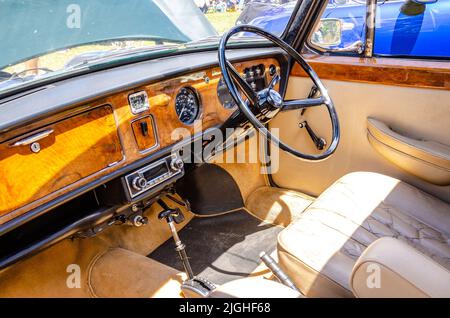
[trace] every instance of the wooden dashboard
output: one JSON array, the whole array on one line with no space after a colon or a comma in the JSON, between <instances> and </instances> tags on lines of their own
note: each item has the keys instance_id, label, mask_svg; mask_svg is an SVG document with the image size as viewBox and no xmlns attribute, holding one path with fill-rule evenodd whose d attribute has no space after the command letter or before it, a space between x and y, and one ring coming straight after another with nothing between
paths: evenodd
<instances>
[{"instance_id":1,"label":"wooden dashboard","mask_svg":"<svg viewBox=\"0 0 450 318\"><path fill-rule=\"evenodd\" d=\"M159 82L138 87L109 96L84 105L77 105L67 112L54 115L9 133L7 138L0 145L0 224L3 224L25 213L62 195L158 151L163 148L170 147L189 135L224 123L235 110L223 108L217 95L217 86L221 77L220 68L214 67ZM175 108L175 98L179 90L184 87L191 87L197 91L201 100L201 107L196 122L191 125L184 125L178 118ZM136 115L131 112L128 95L145 90L148 96L150 109ZM234 64L239 71L255 65L263 64L267 70L271 64L279 67L278 61L272 58L249 61ZM184 135L172 135L177 128L182 128ZM148 128L146 132L142 132L142 125Z\"/></svg>"}]
</instances>

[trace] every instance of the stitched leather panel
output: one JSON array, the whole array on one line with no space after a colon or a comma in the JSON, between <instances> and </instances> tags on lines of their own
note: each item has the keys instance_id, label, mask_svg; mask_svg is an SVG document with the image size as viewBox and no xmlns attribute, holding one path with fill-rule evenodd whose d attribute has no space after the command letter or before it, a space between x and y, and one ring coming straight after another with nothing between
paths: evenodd
<instances>
[{"instance_id":1,"label":"stitched leather panel","mask_svg":"<svg viewBox=\"0 0 450 318\"><path fill-rule=\"evenodd\" d=\"M441 265L450 270L450 205L443 202L411 186L395 179L374 173L358 172L343 177L328 189L304 212L300 218L289 225L279 236L279 244L288 252L306 264L337 282L347 289L352 266L367 246L381 237L394 237L403 241L428 256Z\"/></svg>"}]
</instances>

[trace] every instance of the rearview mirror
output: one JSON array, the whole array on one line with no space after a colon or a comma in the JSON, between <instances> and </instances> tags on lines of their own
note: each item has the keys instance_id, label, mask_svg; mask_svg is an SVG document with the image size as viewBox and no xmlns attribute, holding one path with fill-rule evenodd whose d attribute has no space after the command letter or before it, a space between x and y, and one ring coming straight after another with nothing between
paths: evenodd
<instances>
[{"instance_id":1,"label":"rearview mirror","mask_svg":"<svg viewBox=\"0 0 450 318\"><path fill-rule=\"evenodd\" d=\"M319 24L316 30L313 34L311 39L311 43L317 46L324 48L328 48L333 46L337 46L341 44L342 36L342 21L339 19L330 18L326 18L320 20Z\"/></svg>"},{"instance_id":2,"label":"rearview mirror","mask_svg":"<svg viewBox=\"0 0 450 318\"><path fill-rule=\"evenodd\" d=\"M364 50L364 44L360 39L344 47L332 47L341 45L342 39L342 34L343 30L349 30L354 28L354 25L351 23L343 23L342 20L333 18L326 18L320 20L319 24L316 30L313 34L310 41L311 45L317 49L321 51L334 52L341 52L339 53L348 52L354 52L358 54L362 54Z\"/></svg>"}]
</instances>

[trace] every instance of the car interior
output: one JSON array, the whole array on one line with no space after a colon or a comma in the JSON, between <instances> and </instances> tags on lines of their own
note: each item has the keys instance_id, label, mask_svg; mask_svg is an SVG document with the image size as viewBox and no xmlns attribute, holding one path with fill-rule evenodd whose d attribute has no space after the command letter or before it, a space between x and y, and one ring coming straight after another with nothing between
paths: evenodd
<instances>
[{"instance_id":1,"label":"car interior","mask_svg":"<svg viewBox=\"0 0 450 318\"><path fill-rule=\"evenodd\" d=\"M311 41L329 1L302 0L296 4L285 31L280 35L249 24L236 25L218 38L216 45L196 46L178 52L168 48L150 58L144 54L117 64L111 63L73 75L27 86L19 91L14 86L0 95L0 297L112 298L259 298L450 297L450 67L449 60L375 56L372 51L373 28L367 27L364 50L356 56L351 52L325 53L316 49ZM232 40L246 33L264 41L244 44ZM376 1L368 0L368 9L376 7ZM368 10L367 19L375 19Z\"/></svg>"}]
</instances>

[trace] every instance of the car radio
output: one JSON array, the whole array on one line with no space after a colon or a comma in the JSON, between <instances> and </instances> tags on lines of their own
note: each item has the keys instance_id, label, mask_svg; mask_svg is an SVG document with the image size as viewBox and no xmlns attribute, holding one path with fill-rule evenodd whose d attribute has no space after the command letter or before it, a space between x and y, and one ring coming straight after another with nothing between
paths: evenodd
<instances>
[{"instance_id":1,"label":"car radio","mask_svg":"<svg viewBox=\"0 0 450 318\"><path fill-rule=\"evenodd\" d=\"M132 199L160 185L177 176L180 178L184 171L183 169L184 165L183 161L175 155L171 155L150 164L134 172L129 174L124 177L125 183L129 193L130 198Z\"/></svg>"}]
</instances>

